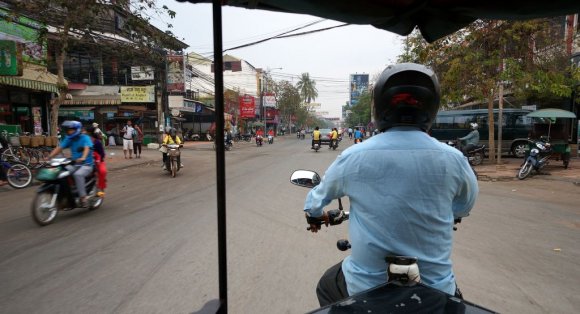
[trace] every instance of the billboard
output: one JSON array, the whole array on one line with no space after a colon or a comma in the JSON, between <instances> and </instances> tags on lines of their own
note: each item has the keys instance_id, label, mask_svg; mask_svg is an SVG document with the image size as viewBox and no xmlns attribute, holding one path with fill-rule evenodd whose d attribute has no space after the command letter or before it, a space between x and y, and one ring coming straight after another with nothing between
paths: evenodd
<instances>
[{"instance_id":1,"label":"billboard","mask_svg":"<svg viewBox=\"0 0 580 314\"><path fill-rule=\"evenodd\" d=\"M184 59L184 55L168 55L167 58L167 92L185 92L185 82Z\"/></svg>"},{"instance_id":2,"label":"billboard","mask_svg":"<svg viewBox=\"0 0 580 314\"><path fill-rule=\"evenodd\" d=\"M23 16L16 17L10 12L4 9L0 9L0 40L14 41L23 44L22 55L22 61L42 65L46 65L47 57L47 41L40 43L38 42L38 38L40 31L43 27L39 22Z\"/></svg>"},{"instance_id":3,"label":"billboard","mask_svg":"<svg viewBox=\"0 0 580 314\"><path fill-rule=\"evenodd\" d=\"M254 118L255 116L255 100L253 96L247 95L245 95L240 97L239 102L240 118Z\"/></svg>"},{"instance_id":4,"label":"billboard","mask_svg":"<svg viewBox=\"0 0 580 314\"><path fill-rule=\"evenodd\" d=\"M275 94L269 93L265 93L263 96L263 102L264 107L276 107L276 101Z\"/></svg>"},{"instance_id":5,"label":"billboard","mask_svg":"<svg viewBox=\"0 0 580 314\"><path fill-rule=\"evenodd\" d=\"M350 105L353 106L357 104L360 96L363 92L368 90L369 80L369 74L350 74Z\"/></svg>"},{"instance_id":6,"label":"billboard","mask_svg":"<svg viewBox=\"0 0 580 314\"><path fill-rule=\"evenodd\" d=\"M154 80L154 68L150 66L131 66L131 77L133 81L148 80Z\"/></svg>"}]
</instances>

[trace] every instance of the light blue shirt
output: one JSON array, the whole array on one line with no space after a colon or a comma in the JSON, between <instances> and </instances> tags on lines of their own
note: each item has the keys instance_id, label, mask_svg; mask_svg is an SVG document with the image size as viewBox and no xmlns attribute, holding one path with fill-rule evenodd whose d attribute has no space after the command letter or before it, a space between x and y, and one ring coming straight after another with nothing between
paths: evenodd
<instances>
[{"instance_id":1,"label":"light blue shirt","mask_svg":"<svg viewBox=\"0 0 580 314\"><path fill-rule=\"evenodd\" d=\"M387 264L384 259L388 255L404 255L418 257L421 279L424 284L453 295L456 287L451 260L454 218L467 216L474 204L478 193L477 180L467 161L460 151L437 141L418 129L409 127L396 127L371 138L363 143L349 147L336 159L326 172L320 184L311 190L306 199L304 210L314 218L323 215L323 208L336 198L348 196L350 201L349 236L352 247L351 255L343 260L342 267L350 295L369 289L387 281Z\"/></svg>"},{"instance_id":2,"label":"light blue shirt","mask_svg":"<svg viewBox=\"0 0 580 314\"><path fill-rule=\"evenodd\" d=\"M84 150L84 148L88 146L90 150L83 164L89 166L93 166L94 162L93 161L93 144L91 139L88 135L84 134L80 134L72 139L67 137L59 144L62 149L70 148L71 152L71 157L74 161L82 157Z\"/></svg>"}]
</instances>

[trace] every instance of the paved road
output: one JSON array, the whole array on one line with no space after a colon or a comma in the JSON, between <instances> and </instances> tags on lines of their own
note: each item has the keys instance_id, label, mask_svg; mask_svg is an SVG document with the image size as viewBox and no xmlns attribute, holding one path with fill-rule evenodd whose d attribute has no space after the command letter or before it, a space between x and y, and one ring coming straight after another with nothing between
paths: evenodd
<instances>
[{"instance_id":1,"label":"paved road","mask_svg":"<svg viewBox=\"0 0 580 314\"><path fill-rule=\"evenodd\" d=\"M214 151L207 149L185 149L182 157L186 167L174 180L162 173L157 162L111 172L109 179L110 185L104 207L94 212L78 210L60 214L55 224L39 229L29 217L29 205L34 189L0 193L0 313L191 313L218 296L217 237ZM307 149L309 142L289 137L259 148L249 143L240 143L232 152L227 152L229 309L231 313L301 313L316 308L315 286L322 272L346 255L335 248L336 239L348 237L346 225L334 227L315 235L308 233L300 210L307 190L287 183L293 169L312 169L322 173L338 153L324 149L316 154ZM454 254L455 268L459 283L467 299L502 312L521 313L573 313L580 309L580 273L576 270L580 257L580 211L577 199L579 187L569 183L532 180L508 182L480 182L481 194L472 215L459 226Z\"/></svg>"}]
</instances>

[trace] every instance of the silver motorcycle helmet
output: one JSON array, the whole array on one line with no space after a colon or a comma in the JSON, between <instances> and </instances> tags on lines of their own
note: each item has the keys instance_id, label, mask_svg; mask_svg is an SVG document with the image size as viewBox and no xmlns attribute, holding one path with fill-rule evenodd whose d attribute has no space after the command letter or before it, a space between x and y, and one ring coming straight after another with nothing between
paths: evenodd
<instances>
[{"instance_id":1,"label":"silver motorcycle helmet","mask_svg":"<svg viewBox=\"0 0 580 314\"><path fill-rule=\"evenodd\" d=\"M471 129L474 130L478 130L479 125L477 124L479 123L472 122L474 123L470 123Z\"/></svg>"},{"instance_id":2,"label":"silver motorcycle helmet","mask_svg":"<svg viewBox=\"0 0 580 314\"><path fill-rule=\"evenodd\" d=\"M428 131L435 118L440 106L440 87L438 79L434 72L429 68L421 64L409 63L402 63L387 67L381 74L374 86L373 95L374 119L379 131L382 132L394 126L416 126L424 131Z\"/></svg>"}]
</instances>

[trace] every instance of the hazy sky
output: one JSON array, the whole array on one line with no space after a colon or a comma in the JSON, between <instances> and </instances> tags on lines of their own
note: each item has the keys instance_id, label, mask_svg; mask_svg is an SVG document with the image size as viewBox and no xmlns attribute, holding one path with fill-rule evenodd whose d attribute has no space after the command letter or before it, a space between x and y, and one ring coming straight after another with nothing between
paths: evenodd
<instances>
[{"instance_id":1,"label":"hazy sky","mask_svg":"<svg viewBox=\"0 0 580 314\"><path fill-rule=\"evenodd\" d=\"M328 111L332 117L339 117L342 107L349 99L349 74L368 73L371 79L380 72L400 54L402 37L386 31L377 29L371 26L350 25L321 32L291 38L275 39L249 47L228 51L226 53L245 60L257 68L270 69L275 80L287 79L295 84L301 73L308 72L316 82L319 96L315 101L322 104L322 111ZM252 10L230 7L224 7L222 11L224 48L226 49L271 37L322 19L315 16L277 13L259 10ZM173 32L189 46L188 50L213 58L212 10L210 4L201 4L181 3L171 0L160 0L160 4L165 4L171 9L177 12L176 18L172 20L166 17L161 20L173 24ZM338 25L343 23L330 20L325 20L295 33ZM152 22L163 29L160 16Z\"/></svg>"}]
</instances>

